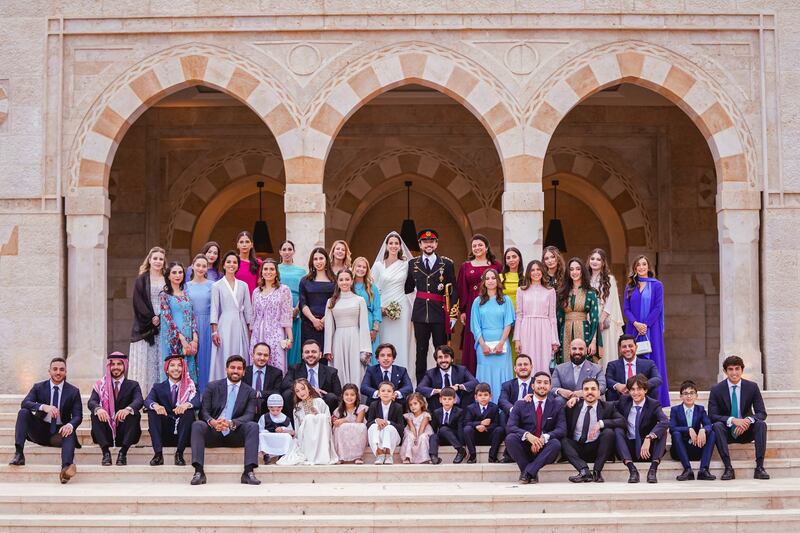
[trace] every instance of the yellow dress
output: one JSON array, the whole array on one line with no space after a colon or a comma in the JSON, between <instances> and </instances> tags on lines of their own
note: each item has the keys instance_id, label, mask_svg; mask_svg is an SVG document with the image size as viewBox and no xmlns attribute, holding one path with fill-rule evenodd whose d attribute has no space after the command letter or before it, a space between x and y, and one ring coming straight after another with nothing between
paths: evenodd
<instances>
[{"instance_id":1,"label":"yellow dress","mask_svg":"<svg viewBox=\"0 0 800 533\"><path fill-rule=\"evenodd\" d=\"M519 284L519 274L515 272L509 272L504 274L501 273L499 276L504 286L503 294L511 300L516 315L516 295ZM512 373L514 367L517 355L516 349L512 341ZM512 332L509 336L509 338L513 338L513 327Z\"/></svg>"}]
</instances>

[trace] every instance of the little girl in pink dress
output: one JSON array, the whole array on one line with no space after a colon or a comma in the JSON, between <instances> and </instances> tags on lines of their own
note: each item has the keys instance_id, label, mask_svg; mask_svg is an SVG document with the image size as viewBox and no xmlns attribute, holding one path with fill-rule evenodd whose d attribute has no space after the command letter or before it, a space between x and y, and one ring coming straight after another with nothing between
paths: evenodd
<instances>
[{"instance_id":1,"label":"little girl in pink dress","mask_svg":"<svg viewBox=\"0 0 800 533\"><path fill-rule=\"evenodd\" d=\"M419 393L414 393L408 396L407 404L409 412L403 415L407 423L400 452L404 464L412 464L430 463L429 444L429 439L433 432L430 423L431 417L427 410L427 403L424 397Z\"/></svg>"}]
</instances>

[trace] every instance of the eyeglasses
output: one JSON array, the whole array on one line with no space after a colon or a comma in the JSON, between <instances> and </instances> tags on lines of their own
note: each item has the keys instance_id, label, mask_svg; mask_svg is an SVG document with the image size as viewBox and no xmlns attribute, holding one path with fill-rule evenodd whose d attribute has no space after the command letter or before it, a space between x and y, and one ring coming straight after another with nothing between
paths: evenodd
<instances>
[{"instance_id":1,"label":"eyeglasses","mask_svg":"<svg viewBox=\"0 0 800 533\"><path fill-rule=\"evenodd\" d=\"M694 391L685 391L681 393L681 396L696 396L698 392Z\"/></svg>"}]
</instances>

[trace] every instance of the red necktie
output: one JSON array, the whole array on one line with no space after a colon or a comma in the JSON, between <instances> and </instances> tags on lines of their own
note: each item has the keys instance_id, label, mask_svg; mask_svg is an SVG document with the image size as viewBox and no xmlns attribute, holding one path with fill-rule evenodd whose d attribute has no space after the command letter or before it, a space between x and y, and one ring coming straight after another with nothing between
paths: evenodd
<instances>
[{"instance_id":1,"label":"red necktie","mask_svg":"<svg viewBox=\"0 0 800 533\"><path fill-rule=\"evenodd\" d=\"M119 390L119 382L115 380L113 389L114 397L115 401L116 401L118 396Z\"/></svg>"},{"instance_id":2,"label":"red necktie","mask_svg":"<svg viewBox=\"0 0 800 533\"><path fill-rule=\"evenodd\" d=\"M542 431L542 422L543 414L542 405L542 401L538 401L536 411L536 429L534 433L535 437L541 437Z\"/></svg>"},{"instance_id":3,"label":"red necktie","mask_svg":"<svg viewBox=\"0 0 800 533\"><path fill-rule=\"evenodd\" d=\"M627 378L629 378L633 377L632 363L628 362L627 365L628 369L627 370Z\"/></svg>"}]
</instances>

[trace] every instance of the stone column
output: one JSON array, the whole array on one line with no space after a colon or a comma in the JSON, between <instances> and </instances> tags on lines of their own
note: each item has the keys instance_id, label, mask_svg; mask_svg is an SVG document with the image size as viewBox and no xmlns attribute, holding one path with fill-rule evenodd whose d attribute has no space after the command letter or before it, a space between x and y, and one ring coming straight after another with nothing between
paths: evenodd
<instances>
[{"instance_id":1,"label":"stone column","mask_svg":"<svg viewBox=\"0 0 800 533\"><path fill-rule=\"evenodd\" d=\"M305 267L310 253L313 248L319 246L324 246L325 234L325 218L326 204L322 184L296 184L288 183L284 196L284 207L286 219L286 234L288 239L295 243L295 263Z\"/></svg>"},{"instance_id":2,"label":"stone column","mask_svg":"<svg viewBox=\"0 0 800 533\"><path fill-rule=\"evenodd\" d=\"M103 195L67 196L65 206L67 241L67 336L68 379L86 393L102 371L104 358L107 350L107 259L110 201Z\"/></svg>"},{"instance_id":3,"label":"stone column","mask_svg":"<svg viewBox=\"0 0 800 533\"><path fill-rule=\"evenodd\" d=\"M510 182L506 176L505 189L502 196L502 209L504 249L513 246L520 250L525 264L532 260L541 258L543 243L543 227L544 195L540 183L521 182Z\"/></svg>"},{"instance_id":4,"label":"stone column","mask_svg":"<svg viewBox=\"0 0 800 533\"><path fill-rule=\"evenodd\" d=\"M746 377L763 385L762 360L760 346L760 289L759 260L760 192L747 190L727 190L723 185L717 197L720 262L720 363L719 373L720 379L724 378L721 363L728 355L738 355L744 359Z\"/></svg>"}]
</instances>

